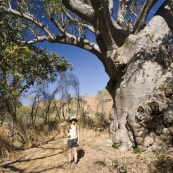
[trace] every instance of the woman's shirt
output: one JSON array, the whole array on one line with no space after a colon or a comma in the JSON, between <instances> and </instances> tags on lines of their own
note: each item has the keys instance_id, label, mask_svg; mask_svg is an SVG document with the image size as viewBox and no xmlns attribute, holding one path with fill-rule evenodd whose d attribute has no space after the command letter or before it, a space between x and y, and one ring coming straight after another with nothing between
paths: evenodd
<instances>
[{"instance_id":1,"label":"woman's shirt","mask_svg":"<svg viewBox=\"0 0 173 173\"><path fill-rule=\"evenodd\" d=\"M76 125L73 125L69 126L69 135L70 133L69 139L77 139L78 135L77 134L77 126Z\"/></svg>"}]
</instances>

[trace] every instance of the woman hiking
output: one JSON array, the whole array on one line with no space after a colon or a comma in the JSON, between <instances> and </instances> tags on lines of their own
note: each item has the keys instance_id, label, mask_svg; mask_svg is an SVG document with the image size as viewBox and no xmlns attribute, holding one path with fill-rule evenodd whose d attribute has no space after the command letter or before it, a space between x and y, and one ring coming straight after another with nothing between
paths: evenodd
<instances>
[{"instance_id":1,"label":"woman hiking","mask_svg":"<svg viewBox=\"0 0 173 173\"><path fill-rule=\"evenodd\" d=\"M79 121L75 118L77 117L71 117L70 120L70 127L69 125L67 133L68 137L68 164L71 164L73 161L74 159L74 164L77 164L78 163L78 159L77 148L79 145L79 129L77 125L75 124Z\"/></svg>"}]
</instances>

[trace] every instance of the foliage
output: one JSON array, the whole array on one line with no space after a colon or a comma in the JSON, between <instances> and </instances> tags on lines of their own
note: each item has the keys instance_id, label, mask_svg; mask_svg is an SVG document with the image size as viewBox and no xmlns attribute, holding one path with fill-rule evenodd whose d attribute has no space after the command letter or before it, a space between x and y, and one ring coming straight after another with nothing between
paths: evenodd
<instances>
[{"instance_id":1,"label":"foliage","mask_svg":"<svg viewBox=\"0 0 173 173\"><path fill-rule=\"evenodd\" d=\"M31 108L27 106L22 106L24 105L17 107L16 112L18 119L23 118L21 119L26 119L24 120L28 122L29 121L29 117L31 110Z\"/></svg>"},{"instance_id":2,"label":"foliage","mask_svg":"<svg viewBox=\"0 0 173 173\"><path fill-rule=\"evenodd\" d=\"M110 96L109 92L105 89L98 91L98 94L101 94L103 96Z\"/></svg>"},{"instance_id":3,"label":"foliage","mask_svg":"<svg viewBox=\"0 0 173 173\"><path fill-rule=\"evenodd\" d=\"M71 108L69 108L65 111L70 114L74 114L75 112L75 110Z\"/></svg>"},{"instance_id":4,"label":"foliage","mask_svg":"<svg viewBox=\"0 0 173 173\"><path fill-rule=\"evenodd\" d=\"M96 113L94 118L91 117L87 115L83 112L82 116L79 118L79 122L83 128L91 128L96 130L97 132L97 130L101 131L99 130L103 131L103 130L108 128L110 124L109 123L107 119L104 117L106 116L100 113Z\"/></svg>"},{"instance_id":5,"label":"foliage","mask_svg":"<svg viewBox=\"0 0 173 173\"><path fill-rule=\"evenodd\" d=\"M1 110L6 110L12 115L14 119L16 119L16 115L15 111L16 107L20 106L20 101L19 101L21 94L29 89L32 84L36 83L40 83L44 80L54 82L56 79L57 74L67 70L68 68L72 69L72 65L65 59L65 57L60 56L54 52L48 52L46 49L44 50L35 46L23 44L21 36L22 32L22 27L18 27L18 19L13 16L12 17L2 12L1 12L6 20L2 19L0 21L0 29L1 27L0 33L1 37L0 42L0 85L0 104ZM13 21L13 23L9 22Z\"/></svg>"},{"instance_id":6,"label":"foliage","mask_svg":"<svg viewBox=\"0 0 173 173\"><path fill-rule=\"evenodd\" d=\"M101 113L97 112L95 114L95 118L99 121L101 122L105 120L105 115Z\"/></svg>"},{"instance_id":7,"label":"foliage","mask_svg":"<svg viewBox=\"0 0 173 173\"><path fill-rule=\"evenodd\" d=\"M42 22L45 26L47 21L47 20L51 20L58 28L61 33L65 31L78 37L78 36L84 39L87 37L87 39L91 38L93 30L92 27L89 27L88 21L83 18L79 15L79 16L73 12L69 10L63 6L65 4L60 0L45 0L29 1L29 0L17 2L17 0L14 0L11 5L13 5L19 12L25 14L29 14L31 10L35 15L30 15L30 17L22 18L21 19L19 23L23 26L25 33L26 34L30 36L30 35L34 35L38 37L41 36L45 35L45 33L44 29L41 24ZM125 3L126 9L124 13L126 19L129 23L133 23L137 17L138 12L139 14L140 6L145 3L143 2L145 1L140 1L134 0L136 1L128 1ZM8 6L6 0L1 0L0 5ZM53 27L51 24L50 30L53 31ZM87 2L83 0L79 0L83 3ZM33 16L37 20L35 21L33 20ZM32 27L32 30L31 30L27 28ZM113 15L117 15L115 13L115 11ZM39 23L37 26L37 22Z\"/></svg>"},{"instance_id":8,"label":"foliage","mask_svg":"<svg viewBox=\"0 0 173 173\"><path fill-rule=\"evenodd\" d=\"M81 114L83 115L79 118L79 122L83 128L88 128L86 127L93 128L94 127L94 123L93 119L85 114Z\"/></svg>"},{"instance_id":9,"label":"foliage","mask_svg":"<svg viewBox=\"0 0 173 173\"><path fill-rule=\"evenodd\" d=\"M138 154L142 152L142 149L140 148L135 148L133 151L134 154Z\"/></svg>"},{"instance_id":10,"label":"foliage","mask_svg":"<svg viewBox=\"0 0 173 173\"><path fill-rule=\"evenodd\" d=\"M95 115L96 122L97 126L102 127L104 129L108 128L110 124L109 123L104 114L99 112L96 112Z\"/></svg>"}]
</instances>

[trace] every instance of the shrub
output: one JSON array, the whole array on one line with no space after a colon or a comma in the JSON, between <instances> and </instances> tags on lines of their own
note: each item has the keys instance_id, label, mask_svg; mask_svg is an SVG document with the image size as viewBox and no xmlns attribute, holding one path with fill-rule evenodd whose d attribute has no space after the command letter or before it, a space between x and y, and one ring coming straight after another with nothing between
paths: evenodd
<instances>
[{"instance_id":1,"label":"shrub","mask_svg":"<svg viewBox=\"0 0 173 173\"><path fill-rule=\"evenodd\" d=\"M142 149L140 148L135 148L133 151L134 154L137 154L142 153Z\"/></svg>"},{"instance_id":2,"label":"shrub","mask_svg":"<svg viewBox=\"0 0 173 173\"><path fill-rule=\"evenodd\" d=\"M83 128L89 127L90 128L94 127L94 122L92 118L83 113L80 119L79 120L79 125L80 123Z\"/></svg>"},{"instance_id":3,"label":"shrub","mask_svg":"<svg viewBox=\"0 0 173 173\"><path fill-rule=\"evenodd\" d=\"M95 126L98 127L105 129L109 127L110 124L109 123L104 114L97 112L95 114L96 123L95 121Z\"/></svg>"}]
</instances>

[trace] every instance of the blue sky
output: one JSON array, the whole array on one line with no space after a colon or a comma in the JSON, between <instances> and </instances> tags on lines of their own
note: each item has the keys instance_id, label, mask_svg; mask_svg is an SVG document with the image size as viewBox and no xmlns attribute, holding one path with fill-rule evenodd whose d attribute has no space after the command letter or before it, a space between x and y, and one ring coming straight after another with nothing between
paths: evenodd
<instances>
[{"instance_id":1,"label":"blue sky","mask_svg":"<svg viewBox=\"0 0 173 173\"><path fill-rule=\"evenodd\" d=\"M73 69L74 67L73 74L74 74L78 77L80 84L80 94L82 95L89 94L87 95L92 95L96 94L99 90L103 90L106 86L109 79L108 75L106 73L102 64L95 55L94 55L87 51L80 48L74 46L61 44L55 43L41 42L43 43L37 43L37 46L44 48L46 47L49 51L54 51L58 54L65 57L69 61L73 64ZM54 87L51 84L50 87Z\"/></svg>"},{"instance_id":2,"label":"blue sky","mask_svg":"<svg viewBox=\"0 0 173 173\"><path fill-rule=\"evenodd\" d=\"M99 90L103 90L106 86L107 83L109 79L108 75L106 73L102 64L97 58L96 56L87 51L80 48L78 48L74 46L67 45L55 43L41 42L42 43L37 43L37 46L44 48L46 47L49 51L54 51L58 54L62 56L66 57L66 59L72 63L74 68L73 73L78 77L80 84L80 94L85 95L85 94L92 95L96 94ZM148 18L147 17L147 22L155 12L158 8L165 0L159 0L156 6L152 9ZM49 86L52 87L54 86Z\"/></svg>"}]
</instances>

